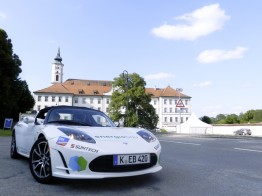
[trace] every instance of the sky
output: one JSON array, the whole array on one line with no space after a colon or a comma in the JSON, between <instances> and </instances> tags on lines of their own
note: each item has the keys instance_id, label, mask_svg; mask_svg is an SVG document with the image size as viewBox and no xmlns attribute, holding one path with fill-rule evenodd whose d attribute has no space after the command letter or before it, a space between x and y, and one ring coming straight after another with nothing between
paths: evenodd
<instances>
[{"instance_id":1,"label":"sky","mask_svg":"<svg viewBox=\"0 0 262 196\"><path fill-rule=\"evenodd\" d=\"M70 79L112 80L126 70L129 74L136 73L145 79L148 87L166 88L169 84L173 89L182 88L184 94L191 96L192 111L199 117L204 116L215 117L219 114L240 114L252 109L262 109L262 92L261 88L262 80L262 22L262 0L256 0L249 1L225 0L122 0L0 0L0 27L6 31L13 44L13 52L18 55L22 63L22 72L19 76L22 80L26 80L31 92L45 88L51 85L51 67L59 47L64 67L64 80Z\"/></svg>"}]
</instances>

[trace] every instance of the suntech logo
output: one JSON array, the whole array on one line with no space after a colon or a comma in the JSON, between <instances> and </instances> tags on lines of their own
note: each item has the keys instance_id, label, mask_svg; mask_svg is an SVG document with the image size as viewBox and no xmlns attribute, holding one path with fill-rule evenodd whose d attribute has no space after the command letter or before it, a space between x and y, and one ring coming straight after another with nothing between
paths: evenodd
<instances>
[{"instance_id":1,"label":"suntech logo","mask_svg":"<svg viewBox=\"0 0 262 196\"><path fill-rule=\"evenodd\" d=\"M98 153L98 150L96 149L90 148L86 146L77 145L75 144L71 144L71 146L70 147L75 149L84 150L89 152Z\"/></svg>"},{"instance_id":2,"label":"suntech logo","mask_svg":"<svg viewBox=\"0 0 262 196\"><path fill-rule=\"evenodd\" d=\"M73 157L71 157L69 161L69 167L74 171L81 171L85 170L88 162L87 161L84 157L80 156L81 157L75 156Z\"/></svg>"}]
</instances>

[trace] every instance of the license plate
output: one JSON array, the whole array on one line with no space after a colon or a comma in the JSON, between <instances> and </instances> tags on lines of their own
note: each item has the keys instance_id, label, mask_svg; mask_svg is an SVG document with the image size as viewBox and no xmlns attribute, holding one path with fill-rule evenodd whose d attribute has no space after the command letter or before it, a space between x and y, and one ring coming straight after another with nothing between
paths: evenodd
<instances>
[{"instance_id":1,"label":"license plate","mask_svg":"<svg viewBox=\"0 0 262 196\"><path fill-rule=\"evenodd\" d=\"M113 165L117 166L118 165L126 165L139 164L150 163L150 154L134 154L136 155L132 154L134 155L114 155L113 158Z\"/></svg>"}]
</instances>

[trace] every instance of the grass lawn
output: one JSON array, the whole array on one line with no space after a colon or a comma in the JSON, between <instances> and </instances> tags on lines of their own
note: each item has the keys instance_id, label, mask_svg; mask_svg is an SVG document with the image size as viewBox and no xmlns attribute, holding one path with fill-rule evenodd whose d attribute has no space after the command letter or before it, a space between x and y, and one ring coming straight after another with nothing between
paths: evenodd
<instances>
[{"instance_id":1,"label":"grass lawn","mask_svg":"<svg viewBox=\"0 0 262 196\"><path fill-rule=\"evenodd\" d=\"M11 136L12 134L12 130L8 129L2 130L4 129L0 129L0 136Z\"/></svg>"}]
</instances>

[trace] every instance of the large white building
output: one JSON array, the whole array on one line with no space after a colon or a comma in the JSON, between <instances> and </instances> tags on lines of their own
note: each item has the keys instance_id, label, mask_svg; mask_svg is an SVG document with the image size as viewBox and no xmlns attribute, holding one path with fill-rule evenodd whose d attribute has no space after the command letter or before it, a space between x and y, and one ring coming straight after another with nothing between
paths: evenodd
<instances>
[{"instance_id":1,"label":"large white building","mask_svg":"<svg viewBox=\"0 0 262 196\"><path fill-rule=\"evenodd\" d=\"M51 81L52 85L46 88L34 92L35 103L34 110L38 111L43 108L50 106L62 105L81 106L95 108L108 114L110 101L113 90L112 85L112 81L98 80L67 79L64 83L63 80L63 70L64 66L62 63L62 59L60 55L60 48L52 66L52 77ZM170 86L165 87L167 88L146 88L146 92L152 96L151 103L155 109L159 117L158 128L164 128L171 131L176 129L177 125L187 120L191 114L191 97L177 91Z\"/></svg>"}]
</instances>

